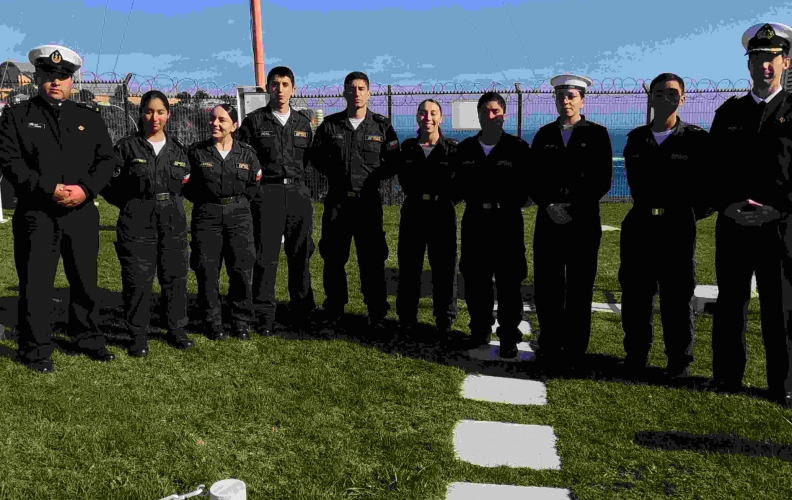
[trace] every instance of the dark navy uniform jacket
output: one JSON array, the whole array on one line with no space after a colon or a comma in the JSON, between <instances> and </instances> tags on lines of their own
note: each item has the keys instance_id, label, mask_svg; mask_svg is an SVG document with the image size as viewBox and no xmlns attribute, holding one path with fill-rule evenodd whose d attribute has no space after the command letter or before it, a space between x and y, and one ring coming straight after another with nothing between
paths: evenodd
<instances>
[{"instance_id":1,"label":"dark navy uniform jacket","mask_svg":"<svg viewBox=\"0 0 792 500\"><path fill-rule=\"evenodd\" d=\"M256 194L259 183L258 177L262 169L256 156L256 152L250 145L234 139L232 148L224 160L215 146L214 140L209 139L192 145L187 152L191 168L191 176L189 182L185 185L184 194L186 198L196 204L205 203L218 203L218 198L228 198L233 196L242 195L250 199Z\"/></svg>"},{"instance_id":2,"label":"dark navy uniform jacket","mask_svg":"<svg viewBox=\"0 0 792 500\"><path fill-rule=\"evenodd\" d=\"M704 129L677 119L677 123L672 130L671 135L658 145L649 125L638 127L629 133L624 152L627 179L635 206L644 208L685 209L698 220L711 214L708 191L706 180L708 157L711 152L708 133Z\"/></svg>"},{"instance_id":3,"label":"dark navy uniform jacket","mask_svg":"<svg viewBox=\"0 0 792 500\"><path fill-rule=\"evenodd\" d=\"M107 201L120 208L128 201L135 198L146 199L155 199L155 195L163 193L180 196L184 185L189 179L190 167L187 157L187 151L181 143L166 135L166 143L156 157L153 147L141 133L118 140L115 146L117 162L116 173L102 194Z\"/></svg>"},{"instance_id":4,"label":"dark navy uniform jacket","mask_svg":"<svg viewBox=\"0 0 792 500\"><path fill-rule=\"evenodd\" d=\"M365 117L356 130L352 126L345 111L327 116L317 130L311 154L311 165L328 178L329 188L328 196L341 196L352 190L377 193L380 186L380 181L396 175L400 160L400 146L396 133L387 117L372 112L368 109Z\"/></svg>"},{"instance_id":5,"label":"dark navy uniform jacket","mask_svg":"<svg viewBox=\"0 0 792 500\"><path fill-rule=\"evenodd\" d=\"M402 142L402 162L398 172L399 183L409 199L421 199L422 195L439 196L443 198L452 199L453 159L459 144L457 140L441 136L435 146L427 158L417 138L409 138Z\"/></svg>"},{"instance_id":6,"label":"dark navy uniform jacket","mask_svg":"<svg viewBox=\"0 0 792 500\"><path fill-rule=\"evenodd\" d=\"M57 184L80 185L87 196L86 202L92 201L106 185L112 176L115 168L112 140L96 105L65 100L61 106L51 104L40 95L7 108L0 119L0 171L14 186L20 205L39 204L43 207L58 207L52 198Z\"/></svg>"},{"instance_id":7,"label":"dark navy uniform jacket","mask_svg":"<svg viewBox=\"0 0 792 500\"><path fill-rule=\"evenodd\" d=\"M246 116L238 132L239 139L253 147L258 156L262 169L262 183L275 182L288 178L300 180L305 177L305 170L309 161L309 149L313 140L313 133L309 119L299 111L292 109L290 116L285 125L281 125L280 121L273 115L271 107L267 106L256 110Z\"/></svg>"},{"instance_id":8,"label":"dark navy uniform jacket","mask_svg":"<svg viewBox=\"0 0 792 500\"><path fill-rule=\"evenodd\" d=\"M508 208L521 208L527 203L530 178L533 170L529 170L533 162L532 150L527 142L520 138L504 132L499 142L492 150L489 155L485 154L479 142L480 134L464 139L458 146L455 164L455 186L456 196L464 200L467 206L497 203Z\"/></svg>"},{"instance_id":9,"label":"dark navy uniform jacket","mask_svg":"<svg viewBox=\"0 0 792 500\"><path fill-rule=\"evenodd\" d=\"M531 149L532 153L534 179L530 187L530 197L538 206L538 210L545 210L551 203L571 203L567 211L573 219L577 215L585 217L587 213L599 215L599 202L609 192L612 182L613 164L611 143L607 129L603 126L588 120L583 116L572 128L573 132L566 147L563 142L561 125L558 120L541 127L534 138Z\"/></svg>"},{"instance_id":10,"label":"dark navy uniform jacket","mask_svg":"<svg viewBox=\"0 0 792 500\"><path fill-rule=\"evenodd\" d=\"M717 184L710 189L715 209L721 211L731 204L751 199L759 203L766 204L780 211L784 215L792 213L792 111L792 94L782 91L768 103L762 117L757 114L758 105L749 93L740 98L732 97L720 106L716 112L710 131L712 141L711 158L712 175Z\"/></svg>"}]
</instances>

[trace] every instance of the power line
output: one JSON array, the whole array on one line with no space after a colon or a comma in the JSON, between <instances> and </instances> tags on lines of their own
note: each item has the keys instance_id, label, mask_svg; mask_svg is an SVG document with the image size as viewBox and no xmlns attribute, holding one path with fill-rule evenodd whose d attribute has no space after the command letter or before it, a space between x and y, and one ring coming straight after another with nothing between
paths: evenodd
<instances>
[{"instance_id":1,"label":"power line","mask_svg":"<svg viewBox=\"0 0 792 500\"><path fill-rule=\"evenodd\" d=\"M109 0L106 0L106 2L103 23L101 33L100 43L99 48L97 60L96 73L96 78L98 78L98 74L99 64L101 56L101 49L103 42L103 36L105 25L107 12L108 8Z\"/></svg>"},{"instance_id":2,"label":"power line","mask_svg":"<svg viewBox=\"0 0 792 500\"><path fill-rule=\"evenodd\" d=\"M115 74L115 72L120 55L127 30L131 16L135 0L132 0L128 15L128 16L125 28L123 32L121 42L119 46L118 52L112 72Z\"/></svg>"},{"instance_id":3,"label":"power line","mask_svg":"<svg viewBox=\"0 0 792 500\"><path fill-rule=\"evenodd\" d=\"M528 64L528 68L531 72L534 79L536 81L536 76L531 67L530 60L529 60L522 41L518 33L514 24L513 19L506 5L506 2L504 2L504 8L505 8L511 24L515 33L515 35L519 42L523 51L524 58Z\"/></svg>"},{"instance_id":4,"label":"power line","mask_svg":"<svg viewBox=\"0 0 792 500\"><path fill-rule=\"evenodd\" d=\"M498 67L500 67L499 66L492 53L485 43L482 40L482 44ZM504 72L501 67L500 71L504 77L504 82L505 84L508 79ZM474 25L472 21L470 22L472 29L473 27L474 32L478 32L477 28Z\"/></svg>"}]
</instances>

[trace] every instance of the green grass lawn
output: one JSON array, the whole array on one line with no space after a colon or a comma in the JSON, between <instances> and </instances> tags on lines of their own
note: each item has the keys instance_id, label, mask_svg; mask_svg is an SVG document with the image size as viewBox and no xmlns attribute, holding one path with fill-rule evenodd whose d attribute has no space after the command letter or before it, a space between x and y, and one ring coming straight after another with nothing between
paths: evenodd
<instances>
[{"instance_id":1,"label":"green grass lawn","mask_svg":"<svg viewBox=\"0 0 792 500\"><path fill-rule=\"evenodd\" d=\"M520 407L462 399L459 389L468 371L524 378L531 362L516 366L494 362L475 365L437 350L390 348L356 340L300 340L288 336L212 342L193 334L196 346L184 353L152 340L150 357L134 360L120 347L111 347L118 359L106 365L56 352L54 375L38 375L7 358L0 358L0 409L0 499L155 499L234 476L248 484L248 499L443 499L448 483L459 481L570 488L579 500L621 498L792 499L792 463L780 459L734 454L655 450L635 444L637 432L674 431L696 434L724 433L756 442L792 443L792 413L750 395L722 395L651 383L630 383L599 376L584 379L562 378L547 380L548 406ZM478 467L454 459L453 427L462 418L554 426L562 465L561 471ZM624 355L619 315L596 313L590 351L607 363ZM618 231L603 234L595 301L618 298ZM765 388L764 357L758 321L758 302L751 303L748 337L750 357L745 382L750 390ZM12 304L16 285L10 223L0 226L0 304ZM714 284L714 217L699 223L699 283ZM114 231L103 230L100 260L100 287L120 292L120 269L112 244ZM711 315L698 316L694 376L711 376ZM386 209L386 231L391 252L386 266L397 268L398 206ZM350 314L364 314L354 251L350 264ZM629 206L605 204L602 223L618 227ZM316 254L311 262L317 302L324 298L321 280L322 259ZM281 257L276 298L287 301L285 258ZM650 363L665 366L660 324ZM102 225L113 226L118 212L102 202ZM431 324L431 300L422 299L421 319ZM467 312L463 301L456 327L467 332ZM535 208L525 210L527 237L531 238ZM321 205L316 205L316 242L320 236ZM58 287L68 286L61 268L55 282ZM2 347L17 348L13 341L1 341ZM190 293L197 289L190 273Z\"/></svg>"}]
</instances>

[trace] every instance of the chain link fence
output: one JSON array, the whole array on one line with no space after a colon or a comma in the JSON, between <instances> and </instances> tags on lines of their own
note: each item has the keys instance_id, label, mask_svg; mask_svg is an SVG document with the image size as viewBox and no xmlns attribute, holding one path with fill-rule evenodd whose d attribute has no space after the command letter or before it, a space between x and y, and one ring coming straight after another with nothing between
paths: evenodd
<instances>
[{"instance_id":1,"label":"chain link fence","mask_svg":"<svg viewBox=\"0 0 792 500\"><path fill-rule=\"evenodd\" d=\"M166 76L148 77L129 74L123 78L113 75L84 75L73 96L76 101L94 101L99 105L113 141L135 132L140 96L152 89L163 91L169 98L172 113L166 130L186 145L211 136L210 110L219 103L236 103L235 84L219 87L211 83L175 79ZM492 90L501 93L507 104L505 130L531 142L539 128L557 119L553 88L546 82L537 82L532 86L516 83L512 87L494 83L488 87L475 84L458 84L403 86L382 85L372 82L369 106L372 111L390 117L400 141L415 135L417 127L415 113L421 101L430 97L441 104L444 116L443 129L445 135L461 140L477 131L452 128L454 102L467 101L476 102L484 92ZM595 82L586 94L584 113L588 119L606 126L610 133L614 155L614 176L612 188L603 201L631 201L622 154L628 131L648 122L650 115L647 89L650 80L636 79L610 79ZM685 79L687 99L679 114L683 120L709 129L716 109L729 97L746 93L751 85L748 81L735 82ZM314 129L328 115L343 111L346 107L342 86L309 87L299 88L292 100L292 107L306 110L313 118ZM396 177L382 183L381 191L384 204L399 205L404 201L404 195ZM34 95L37 91L34 85L19 85L0 89L0 100L13 101ZM327 191L327 180L310 167L307 180L315 201L322 201Z\"/></svg>"}]
</instances>

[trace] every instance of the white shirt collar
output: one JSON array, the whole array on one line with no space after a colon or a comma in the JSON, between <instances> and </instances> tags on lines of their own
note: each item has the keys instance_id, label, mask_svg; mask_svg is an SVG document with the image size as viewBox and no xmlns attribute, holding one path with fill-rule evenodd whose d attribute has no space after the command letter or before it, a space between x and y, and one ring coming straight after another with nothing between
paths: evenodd
<instances>
[{"instance_id":1,"label":"white shirt collar","mask_svg":"<svg viewBox=\"0 0 792 500\"><path fill-rule=\"evenodd\" d=\"M779 94L783 89L783 85L782 85L774 92L766 98L764 99L759 98L752 90L750 94L756 103L758 104L763 101L769 104L771 100Z\"/></svg>"}]
</instances>

